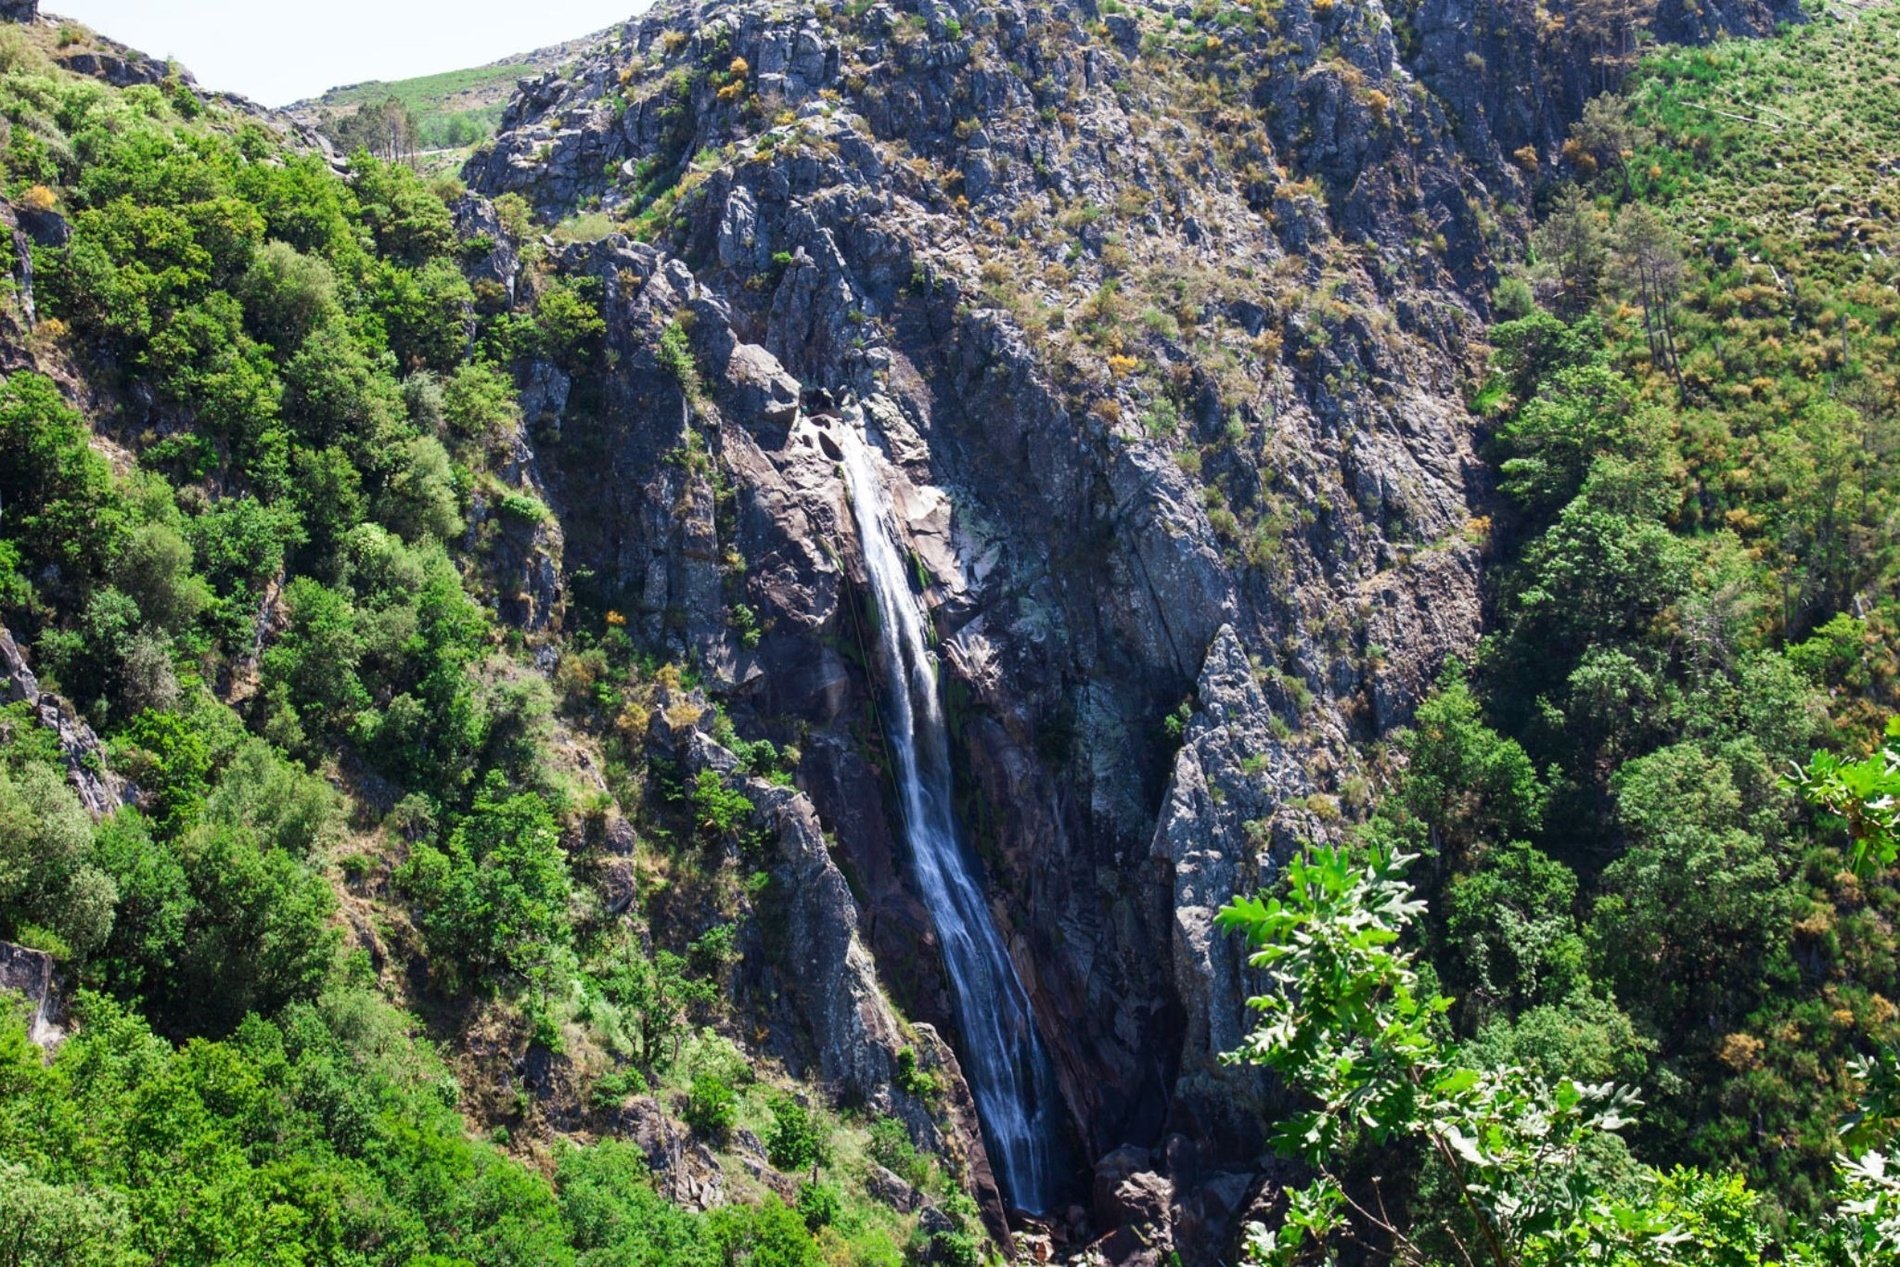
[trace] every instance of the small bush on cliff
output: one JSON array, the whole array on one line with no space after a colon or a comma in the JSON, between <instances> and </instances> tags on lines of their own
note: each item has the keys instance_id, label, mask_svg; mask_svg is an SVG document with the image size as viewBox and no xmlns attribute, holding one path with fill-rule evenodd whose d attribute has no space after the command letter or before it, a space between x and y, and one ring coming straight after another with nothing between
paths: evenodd
<instances>
[{"instance_id":1,"label":"small bush on cliff","mask_svg":"<svg viewBox=\"0 0 1900 1267\"><path fill-rule=\"evenodd\" d=\"M549 284L540 297L536 310L536 319L541 339L539 351L544 356L571 371L586 368L599 353L606 326L600 310L600 286L595 279L560 279Z\"/></svg>"},{"instance_id":2,"label":"small bush on cliff","mask_svg":"<svg viewBox=\"0 0 1900 1267\"><path fill-rule=\"evenodd\" d=\"M683 1112L684 1121L699 1135L717 1142L723 1142L736 1123L738 1108L737 1096L733 1088L725 1079L714 1073L702 1072L693 1078Z\"/></svg>"},{"instance_id":3,"label":"small bush on cliff","mask_svg":"<svg viewBox=\"0 0 1900 1267\"><path fill-rule=\"evenodd\" d=\"M674 377L684 394L691 400L699 400L705 391L687 329L679 320L670 322L662 331L656 354L662 369Z\"/></svg>"},{"instance_id":4,"label":"small bush on cliff","mask_svg":"<svg viewBox=\"0 0 1900 1267\"><path fill-rule=\"evenodd\" d=\"M689 795L697 827L720 838L729 838L742 827L754 812L755 806L741 791L727 787L722 777L715 770L706 769L697 773Z\"/></svg>"},{"instance_id":5,"label":"small bush on cliff","mask_svg":"<svg viewBox=\"0 0 1900 1267\"><path fill-rule=\"evenodd\" d=\"M785 1172L814 1171L829 1162L831 1153L830 1131L817 1112L790 1096L781 1094L772 1101L773 1121L765 1142L769 1159L775 1167Z\"/></svg>"}]
</instances>

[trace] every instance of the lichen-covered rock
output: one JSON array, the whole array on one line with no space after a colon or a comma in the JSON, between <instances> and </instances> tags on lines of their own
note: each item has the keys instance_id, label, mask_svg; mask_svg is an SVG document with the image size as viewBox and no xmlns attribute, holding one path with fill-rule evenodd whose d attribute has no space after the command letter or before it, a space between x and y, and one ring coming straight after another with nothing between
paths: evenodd
<instances>
[{"instance_id":1,"label":"lichen-covered rock","mask_svg":"<svg viewBox=\"0 0 1900 1267\"><path fill-rule=\"evenodd\" d=\"M1244 945L1214 927L1218 911L1236 894L1255 890L1271 872L1271 850L1292 844L1287 819L1297 818L1309 783L1296 758L1274 732L1277 718L1255 680L1253 668L1232 627L1222 627L1210 647L1196 688L1197 709L1188 723L1151 850L1172 878L1172 972L1184 1021L1177 1063L1207 1133L1211 1122L1248 1116L1258 1108L1255 1074L1221 1068L1217 1057L1238 1047L1249 1025Z\"/></svg>"}]
</instances>

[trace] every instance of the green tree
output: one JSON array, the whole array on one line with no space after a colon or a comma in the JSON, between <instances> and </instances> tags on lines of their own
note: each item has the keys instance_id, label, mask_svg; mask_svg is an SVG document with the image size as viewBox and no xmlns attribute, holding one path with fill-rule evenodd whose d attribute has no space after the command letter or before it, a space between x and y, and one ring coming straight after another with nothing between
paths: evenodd
<instances>
[{"instance_id":1,"label":"green tree","mask_svg":"<svg viewBox=\"0 0 1900 1267\"><path fill-rule=\"evenodd\" d=\"M754 1267L819 1267L823 1261L798 1212L786 1206L775 1196L768 1196L758 1205L728 1205L715 1210L707 1219L712 1239L727 1263L744 1263Z\"/></svg>"},{"instance_id":2,"label":"green tree","mask_svg":"<svg viewBox=\"0 0 1900 1267\"><path fill-rule=\"evenodd\" d=\"M1568 503L1581 488L1594 460L1603 453L1633 458L1640 422L1637 413L1635 384L1605 365L1595 363L1558 370L1497 432L1503 490L1538 513L1553 512Z\"/></svg>"},{"instance_id":3,"label":"green tree","mask_svg":"<svg viewBox=\"0 0 1900 1267\"><path fill-rule=\"evenodd\" d=\"M350 154L360 150L389 164L411 162L421 147L419 124L414 113L400 97L391 96L381 101L361 103L352 113L331 116L324 121L321 128L341 153Z\"/></svg>"},{"instance_id":4,"label":"green tree","mask_svg":"<svg viewBox=\"0 0 1900 1267\"><path fill-rule=\"evenodd\" d=\"M820 1167L829 1163L831 1155L830 1132L818 1113L792 1096L780 1095L771 1102L773 1121L765 1140L768 1158L774 1166L786 1172L796 1172L810 1169L815 1176Z\"/></svg>"},{"instance_id":5,"label":"green tree","mask_svg":"<svg viewBox=\"0 0 1900 1267\"><path fill-rule=\"evenodd\" d=\"M1272 991L1250 1001L1262 1019L1232 1059L1269 1066L1310 1106L1280 1123L1277 1144L1317 1168L1320 1178L1292 1194L1283 1226L1250 1230L1250 1255L1256 1263L1334 1262L1337 1243L1353 1238L1401 1263L1424 1265L1446 1256L1503 1267L1595 1261L1665 1264L1758 1262L1768 1239L1739 1181L1645 1170L1617 1185L1600 1169L1598 1141L1625 1125L1634 1099L1626 1092L1560 1077L1547 1082L1518 1067L1462 1068L1446 1043L1442 1019L1452 1001L1422 987L1412 954L1398 944L1422 908L1404 877L1409 857L1379 853L1360 864L1341 849L1316 847L1289 863L1282 897L1237 899L1220 914L1221 925L1246 937ZM1410 1227L1395 1220L1382 1199L1356 1200L1336 1167L1362 1133L1372 1144L1412 1143L1442 1172L1456 1205Z\"/></svg>"},{"instance_id":6,"label":"green tree","mask_svg":"<svg viewBox=\"0 0 1900 1267\"><path fill-rule=\"evenodd\" d=\"M103 573L122 548L129 525L126 510L106 460L91 449L81 417L66 404L53 381L37 373L19 372L0 378L0 522L34 565L58 569L67 588Z\"/></svg>"},{"instance_id":7,"label":"green tree","mask_svg":"<svg viewBox=\"0 0 1900 1267\"><path fill-rule=\"evenodd\" d=\"M77 798L56 769L34 763L12 774L0 765L0 938L44 941L49 933L56 948L84 957L104 945L110 933L119 890L110 876L94 863L91 822Z\"/></svg>"},{"instance_id":8,"label":"green tree","mask_svg":"<svg viewBox=\"0 0 1900 1267\"><path fill-rule=\"evenodd\" d=\"M1517 742L1503 737L1488 726L1461 667L1453 665L1430 698L1419 707L1406 747L1409 760L1396 806L1404 820L1422 827L1431 850L1452 859L1473 855L1487 844L1500 844L1532 834L1540 824L1546 795L1528 756Z\"/></svg>"},{"instance_id":9,"label":"green tree","mask_svg":"<svg viewBox=\"0 0 1900 1267\"><path fill-rule=\"evenodd\" d=\"M362 216L383 255L412 267L452 252L455 242L454 224L445 204L430 190L417 173L404 165L380 161L360 154L351 163L354 188Z\"/></svg>"},{"instance_id":10,"label":"green tree","mask_svg":"<svg viewBox=\"0 0 1900 1267\"><path fill-rule=\"evenodd\" d=\"M470 348L473 332L474 292L458 267L449 258L435 257L413 270L390 266L384 270L374 303L384 318L392 348L400 364L410 369L426 368L446 372L463 361Z\"/></svg>"},{"instance_id":11,"label":"green tree","mask_svg":"<svg viewBox=\"0 0 1900 1267\"><path fill-rule=\"evenodd\" d=\"M1760 790L1773 784L1747 747L1714 754L1695 744L1677 744L1626 764L1615 779L1617 817L1628 839L1625 854L1605 870L1591 920L1599 957L1619 993L1667 1032L1690 1022L1703 1029L1747 1014L1764 956L1786 937L1795 898L1783 883L1788 863L1753 826L1760 816L1750 812L1750 781Z\"/></svg>"},{"instance_id":12,"label":"green tree","mask_svg":"<svg viewBox=\"0 0 1900 1267\"><path fill-rule=\"evenodd\" d=\"M526 975L569 939L570 881L555 819L545 800L533 793L503 796L499 780L492 778L472 809L452 830L446 851L419 844L405 870L405 883L423 908L423 926L439 964L460 963L476 974L504 972Z\"/></svg>"},{"instance_id":13,"label":"green tree","mask_svg":"<svg viewBox=\"0 0 1900 1267\"><path fill-rule=\"evenodd\" d=\"M347 595L308 577L299 577L291 584L285 594L289 623L278 641L266 651L263 660L266 684L281 684L299 714L331 735L347 734L356 717L370 702L357 674L363 651L356 627L356 615Z\"/></svg>"},{"instance_id":14,"label":"green tree","mask_svg":"<svg viewBox=\"0 0 1900 1267\"><path fill-rule=\"evenodd\" d=\"M312 332L343 317L336 275L330 264L321 257L306 255L287 242L271 241L258 251L238 290L250 328L282 359L293 356Z\"/></svg>"},{"instance_id":15,"label":"green tree","mask_svg":"<svg viewBox=\"0 0 1900 1267\"><path fill-rule=\"evenodd\" d=\"M20 1165L0 1161L0 1262L17 1267L36 1267L40 1264L82 1263L99 1267L132 1267L149 1261L128 1244L130 1220L118 1194L75 1184L53 1184L41 1181Z\"/></svg>"},{"instance_id":16,"label":"green tree","mask_svg":"<svg viewBox=\"0 0 1900 1267\"><path fill-rule=\"evenodd\" d=\"M1573 872L1532 845L1519 841L1488 852L1477 869L1454 878L1447 891L1445 929L1448 956L1457 968L1447 982L1463 992L1468 1001L1516 1013L1535 1004L1563 1001L1586 984L1587 948L1577 925L1578 883Z\"/></svg>"},{"instance_id":17,"label":"green tree","mask_svg":"<svg viewBox=\"0 0 1900 1267\"><path fill-rule=\"evenodd\" d=\"M664 1070L678 1059L681 1042L689 1030L692 1014L716 1001L718 991L712 982L689 976L686 958L661 948L649 958L631 936L623 936L599 985L604 995L633 1019L637 1032L633 1055L640 1067L650 1073Z\"/></svg>"}]
</instances>

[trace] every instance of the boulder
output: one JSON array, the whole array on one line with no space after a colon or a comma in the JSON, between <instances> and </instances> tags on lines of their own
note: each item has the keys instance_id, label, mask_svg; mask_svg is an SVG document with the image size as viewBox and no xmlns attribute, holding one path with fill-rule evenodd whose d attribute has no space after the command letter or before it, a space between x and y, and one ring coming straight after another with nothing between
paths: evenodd
<instances>
[{"instance_id":1,"label":"boulder","mask_svg":"<svg viewBox=\"0 0 1900 1267\"><path fill-rule=\"evenodd\" d=\"M871 1198L900 1212L907 1213L917 1210L922 1203L923 1197L919 1191L899 1176L880 1165L873 1163L867 1169L864 1181L866 1192Z\"/></svg>"},{"instance_id":2,"label":"boulder","mask_svg":"<svg viewBox=\"0 0 1900 1267\"><path fill-rule=\"evenodd\" d=\"M799 383L762 347L742 343L734 347L726 365L725 375L731 410L735 418L745 423L762 423L781 428L789 426L798 412L801 393Z\"/></svg>"},{"instance_id":3,"label":"boulder","mask_svg":"<svg viewBox=\"0 0 1900 1267\"><path fill-rule=\"evenodd\" d=\"M139 85L154 85L164 82L171 72L167 64L136 55L122 56L107 52L80 52L60 58L60 65L73 73L99 79L114 87L123 88Z\"/></svg>"},{"instance_id":4,"label":"boulder","mask_svg":"<svg viewBox=\"0 0 1900 1267\"><path fill-rule=\"evenodd\" d=\"M38 0L0 0L0 22L28 23L38 20Z\"/></svg>"}]
</instances>

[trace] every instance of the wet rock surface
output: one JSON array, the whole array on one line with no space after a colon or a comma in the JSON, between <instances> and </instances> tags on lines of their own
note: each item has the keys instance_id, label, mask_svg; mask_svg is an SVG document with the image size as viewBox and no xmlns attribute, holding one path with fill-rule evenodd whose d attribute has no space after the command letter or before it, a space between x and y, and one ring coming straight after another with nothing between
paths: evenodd
<instances>
[{"instance_id":1,"label":"wet rock surface","mask_svg":"<svg viewBox=\"0 0 1900 1267\"><path fill-rule=\"evenodd\" d=\"M63 1008L55 962L50 954L0 941L0 994L10 993L22 996L28 1010L27 1021L28 1037L35 1044L48 1049L57 1045L65 1035L61 1027Z\"/></svg>"}]
</instances>

